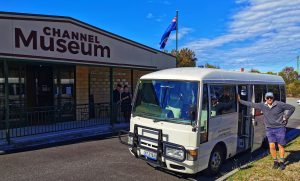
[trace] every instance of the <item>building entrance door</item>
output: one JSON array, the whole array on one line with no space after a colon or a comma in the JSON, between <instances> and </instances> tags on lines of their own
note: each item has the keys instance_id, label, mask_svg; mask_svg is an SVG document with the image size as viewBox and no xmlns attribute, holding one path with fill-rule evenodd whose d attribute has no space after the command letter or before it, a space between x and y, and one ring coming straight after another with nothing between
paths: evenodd
<instances>
[{"instance_id":1,"label":"building entrance door","mask_svg":"<svg viewBox=\"0 0 300 181\"><path fill-rule=\"evenodd\" d=\"M29 65L31 66L27 66L27 79L26 83L27 95L27 106L30 107L38 107L53 106L53 76L53 70L51 66L37 65Z\"/></svg>"}]
</instances>

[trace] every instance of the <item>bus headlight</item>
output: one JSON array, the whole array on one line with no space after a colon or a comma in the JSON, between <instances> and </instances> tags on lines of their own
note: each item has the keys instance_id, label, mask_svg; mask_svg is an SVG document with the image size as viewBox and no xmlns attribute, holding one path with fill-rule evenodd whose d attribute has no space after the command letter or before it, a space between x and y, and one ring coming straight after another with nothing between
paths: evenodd
<instances>
[{"instance_id":1,"label":"bus headlight","mask_svg":"<svg viewBox=\"0 0 300 181\"><path fill-rule=\"evenodd\" d=\"M174 158L179 160L183 160L184 158L184 151L182 150L170 147L166 147L166 156Z\"/></svg>"}]
</instances>

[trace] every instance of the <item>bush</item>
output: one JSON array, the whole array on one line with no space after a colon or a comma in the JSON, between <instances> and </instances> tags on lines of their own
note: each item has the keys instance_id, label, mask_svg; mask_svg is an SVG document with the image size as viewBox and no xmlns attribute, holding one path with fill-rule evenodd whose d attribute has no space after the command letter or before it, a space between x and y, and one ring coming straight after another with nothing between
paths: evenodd
<instances>
[{"instance_id":1,"label":"bush","mask_svg":"<svg viewBox=\"0 0 300 181\"><path fill-rule=\"evenodd\" d=\"M288 83L286 87L287 93L287 94L292 95L294 97L300 96L300 83L299 81L295 81L289 84Z\"/></svg>"}]
</instances>

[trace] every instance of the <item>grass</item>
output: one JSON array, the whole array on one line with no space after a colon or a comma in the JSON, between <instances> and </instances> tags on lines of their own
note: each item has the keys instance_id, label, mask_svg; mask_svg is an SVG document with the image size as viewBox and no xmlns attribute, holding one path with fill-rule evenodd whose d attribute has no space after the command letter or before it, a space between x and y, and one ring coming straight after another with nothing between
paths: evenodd
<instances>
[{"instance_id":1,"label":"grass","mask_svg":"<svg viewBox=\"0 0 300 181\"><path fill-rule=\"evenodd\" d=\"M267 156L251 164L246 168L242 169L227 179L227 180L231 181L252 180L258 181L256 180L270 180L274 181L276 180L281 181L296 180L300 180L300 136L299 136L291 142L287 144L286 149L286 169L282 171L283 170L278 170L272 169L273 164L273 160L270 155Z\"/></svg>"}]
</instances>

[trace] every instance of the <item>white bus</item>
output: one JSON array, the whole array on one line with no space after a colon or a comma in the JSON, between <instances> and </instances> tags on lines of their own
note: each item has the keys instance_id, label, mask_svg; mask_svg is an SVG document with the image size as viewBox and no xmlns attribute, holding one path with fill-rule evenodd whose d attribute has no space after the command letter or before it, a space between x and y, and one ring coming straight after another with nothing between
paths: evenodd
<instances>
[{"instance_id":1,"label":"white bus","mask_svg":"<svg viewBox=\"0 0 300 181\"><path fill-rule=\"evenodd\" d=\"M260 102L264 101L264 96L267 91L273 92L276 100L285 102L285 84L283 79L279 76L263 74L225 71L216 69L194 68L174 68L155 72L142 76L136 89L133 104L133 108L128 139L127 143L120 138L121 142L127 144L131 153L138 158L143 159L150 163L167 169L173 171L184 173L193 174L205 169L211 174L217 173L223 161L241 152L248 150L254 150L260 147L265 137L262 115L261 111L239 104L236 98L237 93L241 95L241 99L256 102Z\"/></svg>"}]
</instances>

